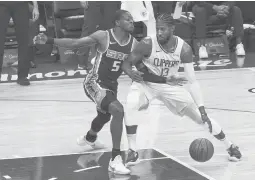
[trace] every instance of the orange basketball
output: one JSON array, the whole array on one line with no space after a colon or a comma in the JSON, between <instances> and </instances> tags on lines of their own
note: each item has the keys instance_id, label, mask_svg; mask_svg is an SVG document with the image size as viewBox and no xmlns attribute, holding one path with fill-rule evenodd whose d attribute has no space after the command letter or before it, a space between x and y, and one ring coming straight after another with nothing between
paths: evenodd
<instances>
[{"instance_id":1,"label":"orange basketball","mask_svg":"<svg viewBox=\"0 0 255 180\"><path fill-rule=\"evenodd\" d=\"M201 138L194 140L190 145L189 150L190 156L196 161L201 162L205 162L211 159L214 153L214 147L212 143L207 139L203 138Z\"/></svg>"}]
</instances>

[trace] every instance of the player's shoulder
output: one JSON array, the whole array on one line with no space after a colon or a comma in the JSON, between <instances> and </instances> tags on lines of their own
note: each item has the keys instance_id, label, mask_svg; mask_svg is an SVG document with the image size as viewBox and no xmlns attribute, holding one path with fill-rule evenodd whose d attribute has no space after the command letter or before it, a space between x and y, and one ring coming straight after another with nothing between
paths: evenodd
<instances>
[{"instance_id":1,"label":"player's shoulder","mask_svg":"<svg viewBox=\"0 0 255 180\"><path fill-rule=\"evenodd\" d=\"M192 53L192 49L190 45L184 40L183 41L182 52L180 52L185 54L188 53Z\"/></svg>"},{"instance_id":2,"label":"player's shoulder","mask_svg":"<svg viewBox=\"0 0 255 180\"><path fill-rule=\"evenodd\" d=\"M94 38L98 40L101 40L107 38L108 34L108 31L106 30L99 30L95 32L90 35L90 37Z\"/></svg>"},{"instance_id":3,"label":"player's shoulder","mask_svg":"<svg viewBox=\"0 0 255 180\"><path fill-rule=\"evenodd\" d=\"M147 57L150 56L152 49L152 39L149 37L144 37L144 38L140 40L136 46L134 47L134 51L137 52L141 53L142 54Z\"/></svg>"},{"instance_id":4,"label":"player's shoulder","mask_svg":"<svg viewBox=\"0 0 255 180\"><path fill-rule=\"evenodd\" d=\"M143 38L139 41L139 46L144 49L151 49L152 47L152 42L153 42L151 37L148 36Z\"/></svg>"},{"instance_id":5,"label":"player's shoulder","mask_svg":"<svg viewBox=\"0 0 255 180\"><path fill-rule=\"evenodd\" d=\"M152 38L153 37L147 36L143 38L140 42L147 45L151 45L152 43Z\"/></svg>"}]
</instances>

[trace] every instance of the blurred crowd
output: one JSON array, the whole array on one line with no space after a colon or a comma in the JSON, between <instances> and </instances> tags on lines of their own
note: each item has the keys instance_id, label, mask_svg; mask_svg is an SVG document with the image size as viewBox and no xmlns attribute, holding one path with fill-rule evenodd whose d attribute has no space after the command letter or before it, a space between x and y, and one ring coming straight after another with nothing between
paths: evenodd
<instances>
[{"instance_id":1,"label":"blurred crowd","mask_svg":"<svg viewBox=\"0 0 255 180\"><path fill-rule=\"evenodd\" d=\"M34 59L35 55L35 48L32 41L33 37L39 32L39 26L42 25L46 27L47 25L46 18L47 20L47 8L51 8L54 12L54 3L63 4L69 2L55 2L17 1L0 1L0 24L0 66L2 67L6 35L6 33L11 18L14 25L18 44L18 78L17 83L21 85L29 85L30 83L28 77L29 70L31 67L35 67ZM226 30L231 36L235 37L236 45L236 55L246 55L242 41L244 33L242 12L239 7L235 5L235 1L186 1L181 2L182 12L189 11L194 15L195 32L196 38L200 40L199 55L200 58L208 58L208 55L205 44L205 40L207 36L207 26L211 24L224 24ZM84 20L82 31L80 35L82 37L89 35L99 29L105 30L113 27L113 21L116 10L120 9L125 1L80 1L79 3L83 10ZM176 7L177 1L151 1L153 7L155 19L160 13L173 13ZM78 69L91 69L91 58L95 52L95 48L81 48L78 53L79 57ZM143 5L146 7L145 2ZM0 68L0 74L2 69Z\"/></svg>"}]
</instances>

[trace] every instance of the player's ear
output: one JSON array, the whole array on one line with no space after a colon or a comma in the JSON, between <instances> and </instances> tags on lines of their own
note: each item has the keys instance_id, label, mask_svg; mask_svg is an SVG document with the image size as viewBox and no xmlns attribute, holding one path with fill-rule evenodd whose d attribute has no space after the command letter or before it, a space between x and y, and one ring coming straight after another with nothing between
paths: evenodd
<instances>
[{"instance_id":1,"label":"player's ear","mask_svg":"<svg viewBox=\"0 0 255 180\"><path fill-rule=\"evenodd\" d=\"M120 26L120 21L118 20L116 20L115 23L116 26Z\"/></svg>"},{"instance_id":2,"label":"player's ear","mask_svg":"<svg viewBox=\"0 0 255 180\"><path fill-rule=\"evenodd\" d=\"M175 26L171 26L172 33L173 32L175 31Z\"/></svg>"}]
</instances>

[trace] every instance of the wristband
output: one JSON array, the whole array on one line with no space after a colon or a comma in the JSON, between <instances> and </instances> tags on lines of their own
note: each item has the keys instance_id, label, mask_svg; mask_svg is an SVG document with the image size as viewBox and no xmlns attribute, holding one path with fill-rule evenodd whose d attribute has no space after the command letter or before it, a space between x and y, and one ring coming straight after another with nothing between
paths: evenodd
<instances>
[{"instance_id":1,"label":"wristband","mask_svg":"<svg viewBox=\"0 0 255 180\"><path fill-rule=\"evenodd\" d=\"M202 115L206 115L205 109L204 106L200 106L199 109L199 110L201 114Z\"/></svg>"}]
</instances>

